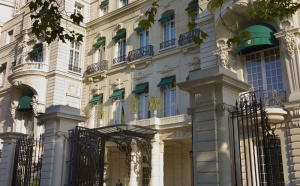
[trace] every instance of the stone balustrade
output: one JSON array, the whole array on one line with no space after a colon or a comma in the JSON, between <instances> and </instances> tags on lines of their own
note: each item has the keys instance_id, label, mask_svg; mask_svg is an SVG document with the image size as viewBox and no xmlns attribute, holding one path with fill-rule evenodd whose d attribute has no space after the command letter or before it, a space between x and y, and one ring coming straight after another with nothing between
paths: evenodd
<instances>
[{"instance_id":1,"label":"stone balustrade","mask_svg":"<svg viewBox=\"0 0 300 186\"><path fill-rule=\"evenodd\" d=\"M34 70L46 72L48 71L48 65L44 63L36 62L29 62L27 63L19 64L13 67L12 70L13 73L22 72L20 71Z\"/></svg>"},{"instance_id":2,"label":"stone balustrade","mask_svg":"<svg viewBox=\"0 0 300 186\"><path fill-rule=\"evenodd\" d=\"M141 126L161 125L164 125L175 124L187 122L191 120L191 116L190 116L186 114L180 114L182 115L177 115L168 117L158 118L151 118L140 120L135 121L131 121L130 124L135 124Z\"/></svg>"}]
</instances>

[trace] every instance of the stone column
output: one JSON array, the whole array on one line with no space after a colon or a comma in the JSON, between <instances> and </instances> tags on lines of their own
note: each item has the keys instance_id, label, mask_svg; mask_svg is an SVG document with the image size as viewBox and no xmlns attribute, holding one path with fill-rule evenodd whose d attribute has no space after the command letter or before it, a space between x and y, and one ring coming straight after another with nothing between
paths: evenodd
<instances>
[{"instance_id":1,"label":"stone column","mask_svg":"<svg viewBox=\"0 0 300 186\"><path fill-rule=\"evenodd\" d=\"M152 167L151 174L150 182L149 186L159 186L160 184L160 142L159 135L157 134L155 134L154 138L151 142L152 146L151 157L151 169Z\"/></svg>"},{"instance_id":2,"label":"stone column","mask_svg":"<svg viewBox=\"0 0 300 186\"><path fill-rule=\"evenodd\" d=\"M67 166L66 162L68 159L68 151L69 147L67 145L66 140L68 137L68 131L75 128L79 122L84 122L87 118L83 116L80 116L80 111L79 109L67 106L58 105L47 108L45 113L37 117L40 121L44 122L45 129L44 138L44 149L43 162L41 176L41 186L52 186L65 185L67 180L66 169L67 171Z\"/></svg>"},{"instance_id":3,"label":"stone column","mask_svg":"<svg viewBox=\"0 0 300 186\"><path fill-rule=\"evenodd\" d=\"M139 158L140 160L141 155L138 148L137 143L135 139L133 139L131 143L131 149L132 147L131 156L131 160L130 164L131 166L130 173L129 186L138 186L139 181L138 180L139 178L140 162Z\"/></svg>"},{"instance_id":4,"label":"stone column","mask_svg":"<svg viewBox=\"0 0 300 186\"><path fill-rule=\"evenodd\" d=\"M227 69L225 67L217 66L201 70L201 74L199 71L194 71L189 73L190 80L182 83L178 83L179 88L190 93L191 101L190 99L191 110L193 110L193 147L194 181L193 186L216 185L225 186L234 185L232 171L234 168L232 165L232 156L230 152L231 148L231 142L229 137L230 133L228 126L229 122L229 117L226 110L229 105L233 105L238 98L239 93L246 91L251 87L248 84L238 79L237 75L231 69Z\"/></svg>"},{"instance_id":5,"label":"stone column","mask_svg":"<svg viewBox=\"0 0 300 186\"><path fill-rule=\"evenodd\" d=\"M15 149L17 139L23 136L25 136L25 134L14 132L6 132L8 133L4 133L0 134L0 137L3 141L2 153L1 157L0 168L0 185L3 186L11 186L12 177L13 165L14 165Z\"/></svg>"},{"instance_id":6,"label":"stone column","mask_svg":"<svg viewBox=\"0 0 300 186\"><path fill-rule=\"evenodd\" d=\"M162 141L160 141L160 166L159 164L160 170L159 174L160 178L160 186L163 186L164 184L164 142Z\"/></svg>"},{"instance_id":7,"label":"stone column","mask_svg":"<svg viewBox=\"0 0 300 186\"><path fill-rule=\"evenodd\" d=\"M288 125L286 131L286 147L288 162L288 172L290 181L289 185L300 185L300 133L300 109L296 109L294 108L299 108L300 104L299 102L287 106L290 111L291 121L288 122Z\"/></svg>"}]
</instances>

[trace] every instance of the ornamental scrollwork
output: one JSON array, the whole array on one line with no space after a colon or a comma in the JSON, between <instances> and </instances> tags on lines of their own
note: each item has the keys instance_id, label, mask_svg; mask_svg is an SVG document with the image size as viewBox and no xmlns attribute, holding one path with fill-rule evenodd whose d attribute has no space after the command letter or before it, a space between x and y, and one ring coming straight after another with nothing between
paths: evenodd
<instances>
[{"instance_id":1,"label":"ornamental scrollwork","mask_svg":"<svg viewBox=\"0 0 300 186\"><path fill-rule=\"evenodd\" d=\"M292 56L293 55L296 48L296 46L295 35L290 33L286 33L282 38L284 51L290 56Z\"/></svg>"}]
</instances>

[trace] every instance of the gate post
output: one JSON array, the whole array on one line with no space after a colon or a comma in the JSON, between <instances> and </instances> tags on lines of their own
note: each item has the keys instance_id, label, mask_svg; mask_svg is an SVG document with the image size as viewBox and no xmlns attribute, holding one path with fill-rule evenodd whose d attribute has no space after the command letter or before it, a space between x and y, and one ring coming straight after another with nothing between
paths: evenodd
<instances>
[{"instance_id":1,"label":"gate post","mask_svg":"<svg viewBox=\"0 0 300 186\"><path fill-rule=\"evenodd\" d=\"M239 80L237 74L220 66L212 67L196 71L189 72L189 81L176 84L180 89L190 93L190 110L193 110L193 125L192 129L193 139L193 186L214 185L218 185L223 186L234 185L234 176L233 172L234 168L233 159L233 155L231 155L231 144L229 122L229 114L227 110L228 106L233 105L238 98L239 93L246 91L251 87L248 84Z\"/></svg>"},{"instance_id":2,"label":"gate post","mask_svg":"<svg viewBox=\"0 0 300 186\"><path fill-rule=\"evenodd\" d=\"M3 186L11 186L12 176L13 169L15 156L15 151L16 143L17 139L25 135L26 134L14 132L7 132L5 133L0 134L0 137L3 141L2 155L0 165L0 185Z\"/></svg>"},{"instance_id":3,"label":"gate post","mask_svg":"<svg viewBox=\"0 0 300 186\"><path fill-rule=\"evenodd\" d=\"M69 133L68 133L70 129L74 129L78 124L80 122L86 121L86 117L80 115L80 110L76 108L62 105L58 105L47 108L45 113L37 117L39 120L43 122L45 127L44 140L44 151L41 175L41 179L40 186L56 186L65 185L67 182L67 176L66 172L69 165L65 162L69 159L69 149L68 145L67 140Z\"/></svg>"}]
</instances>

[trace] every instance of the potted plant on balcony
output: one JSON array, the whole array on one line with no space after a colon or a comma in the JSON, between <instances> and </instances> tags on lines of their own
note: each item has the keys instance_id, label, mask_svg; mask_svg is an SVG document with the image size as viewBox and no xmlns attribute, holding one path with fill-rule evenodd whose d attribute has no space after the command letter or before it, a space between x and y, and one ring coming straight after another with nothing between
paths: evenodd
<instances>
[{"instance_id":1,"label":"potted plant on balcony","mask_svg":"<svg viewBox=\"0 0 300 186\"><path fill-rule=\"evenodd\" d=\"M86 128L89 122L90 116L90 111L86 106L83 111L85 116L88 118L87 120L84 124L84 125Z\"/></svg>"},{"instance_id":2,"label":"potted plant on balcony","mask_svg":"<svg viewBox=\"0 0 300 186\"><path fill-rule=\"evenodd\" d=\"M153 93L148 100L148 107L150 111L153 111L153 116L154 118L157 117L157 110L161 108L161 103L162 103L160 98L155 95L157 94Z\"/></svg>"},{"instance_id":3,"label":"potted plant on balcony","mask_svg":"<svg viewBox=\"0 0 300 186\"><path fill-rule=\"evenodd\" d=\"M99 122L100 126L103 126L104 122L104 107L103 103L99 102L98 101L97 108L97 118Z\"/></svg>"},{"instance_id":4,"label":"potted plant on balcony","mask_svg":"<svg viewBox=\"0 0 300 186\"><path fill-rule=\"evenodd\" d=\"M131 108L132 112L134 115L134 120L137 120L138 116L139 104L139 100L137 96L133 96L130 101L130 104L129 104Z\"/></svg>"}]
</instances>

